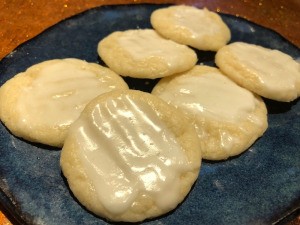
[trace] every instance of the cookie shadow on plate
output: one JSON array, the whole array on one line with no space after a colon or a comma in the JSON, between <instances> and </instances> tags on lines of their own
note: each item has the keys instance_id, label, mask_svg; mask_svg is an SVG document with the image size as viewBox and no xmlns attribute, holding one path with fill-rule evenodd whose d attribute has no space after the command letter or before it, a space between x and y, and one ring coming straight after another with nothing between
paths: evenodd
<instances>
[{"instance_id":1,"label":"cookie shadow on plate","mask_svg":"<svg viewBox=\"0 0 300 225\"><path fill-rule=\"evenodd\" d=\"M269 99L263 98L265 99L263 99L266 105L268 113L271 114L278 114L285 113L291 110L292 107L296 105L299 101L299 98L291 102L281 102Z\"/></svg>"},{"instance_id":2,"label":"cookie shadow on plate","mask_svg":"<svg viewBox=\"0 0 300 225\"><path fill-rule=\"evenodd\" d=\"M15 136L1 121L1 124L9 135L12 137L13 137L19 141L32 146L37 148L40 149L52 151L60 151L61 149L61 148L48 145L36 142L26 140L21 137Z\"/></svg>"}]
</instances>

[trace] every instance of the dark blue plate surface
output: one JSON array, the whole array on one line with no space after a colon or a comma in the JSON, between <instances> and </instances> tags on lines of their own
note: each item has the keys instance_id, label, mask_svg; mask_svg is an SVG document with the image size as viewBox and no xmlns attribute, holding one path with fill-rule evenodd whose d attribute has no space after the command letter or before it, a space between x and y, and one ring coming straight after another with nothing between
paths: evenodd
<instances>
[{"instance_id":1,"label":"dark blue plate surface","mask_svg":"<svg viewBox=\"0 0 300 225\"><path fill-rule=\"evenodd\" d=\"M299 209L300 191L300 102L282 103L266 100L269 113L269 127L264 136L257 141L248 151L238 157L233 158L227 161L215 163L203 162L200 176L186 200L175 210L166 215L156 219L145 222L145 224L205 224L209 225L214 224L269 224L275 222ZM21 224L65 225L84 224L106 224L106 221L90 213L80 205L71 193L59 167L60 150L27 142L13 136L4 126L0 123L0 198L1 206ZM93 9L64 21L52 27L19 47L0 62L0 85L19 72L23 71L30 66L41 61L57 58L75 57L89 61L102 63L97 54L96 48L99 40L114 31L138 28L150 28L149 18L152 11L163 6L153 5L123 6L110 6ZM257 25L232 16L221 15L232 31L232 41L242 41L259 44L266 47L278 49L296 58L300 57L300 50L274 32ZM133 79L126 79L132 88L149 91L156 82ZM213 66L214 53L208 52L197 52L200 61Z\"/></svg>"}]
</instances>

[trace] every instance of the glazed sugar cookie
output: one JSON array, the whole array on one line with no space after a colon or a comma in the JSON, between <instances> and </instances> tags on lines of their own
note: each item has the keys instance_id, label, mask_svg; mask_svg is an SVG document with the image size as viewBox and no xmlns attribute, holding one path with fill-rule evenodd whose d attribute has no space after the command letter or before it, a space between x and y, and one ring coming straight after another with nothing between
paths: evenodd
<instances>
[{"instance_id":1,"label":"glazed sugar cookie","mask_svg":"<svg viewBox=\"0 0 300 225\"><path fill-rule=\"evenodd\" d=\"M300 65L293 58L286 54L277 50L273 50L256 45L240 42L235 42L220 49L216 55L216 63L220 69L230 78L238 84L266 98L267 98L279 101L288 102L297 98L300 94Z\"/></svg>"},{"instance_id":2,"label":"glazed sugar cookie","mask_svg":"<svg viewBox=\"0 0 300 225\"><path fill-rule=\"evenodd\" d=\"M128 89L127 85L119 75L106 68L93 63L88 63L78 59L58 59L43 62L35 65L29 68L24 72L18 74L14 77L6 82L0 89L0 117L2 121L13 134L30 141L58 147L62 146L69 126L79 115L87 103L92 99L102 93L117 89Z\"/></svg>"},{"instance_id":3,"label":"glazed sugar cookie","mask_svg":"<svg viewBox=\"0 0 300 225\"><path fill-rule=\"evenodd\" d=\"M184 45L178 44L170 40L166 40L159 35L152 29L142 29L140 30L129 30L121 32L115 32L100 41L98 45L98 51L99 55L106 64L110 68L120 75L138 78L146 78L153 79L168 76L177 73L185 71L193 67L197 61L196 53L191 49Z\"/></svg>"},{"instance_id":4,"label":"glazed sugar cookie","mask_svg":"<svg viewBox=\"0 0 300 225\"><path fill-rule=\"evenodd\" d=\"M195 7L182 5L178 5L160 9L154 11L151 16L151 23L155 30L163 36L167 38L175 41L179 43L191 46L200 50L206 50L215 51L222 47L230 40L231 36L230 30L219 15L206 9L199 9Z\"/></svg>"},{"instance_id":5,"label":"glazed sugar cookie","mask_svg":"<svg viewBox=\"0 0 300 225\"><path fill-rule=\"evenodd\" d=\"M196 66L186 73L162 79L154 88L152 93L185 112L189 116L195 120L195 125L202 147L202 158L210 160L223 160L241 153L254 143L255 140L263 134L267 127L267 111L264 103L260 97L254 95L249 91L238 86L224 75L216 68L205 66Z\"/></svg>"},{"instance_id":6,"label":"glazed sugar cookie","mask_svg":"<svg viewBox=\"0 0 300 225\"><path fill-rule=\"evenodd\" d=\"M77 199L88 209L94 213L110 220L135 222L161 215L173 209L185 198L198 175L201 162L201 153L199 141L194 127L190 125L191 121L182 113L155 96L148 93L132 90L126 91L115 91L101 95L89 103L79 118L71 127L62 150L60 161L63 173L67 179L70 187Z\"/></svg>"}]
</instances>

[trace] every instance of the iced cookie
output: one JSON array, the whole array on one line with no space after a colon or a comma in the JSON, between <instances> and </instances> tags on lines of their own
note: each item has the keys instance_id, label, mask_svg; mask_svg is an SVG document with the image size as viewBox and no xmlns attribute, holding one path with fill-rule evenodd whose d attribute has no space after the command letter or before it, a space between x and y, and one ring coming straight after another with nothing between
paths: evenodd
<instances>
[{"instance_id":1,"label":"iced cookie","mask_svg":"<svg viewBox=\"0 0 300 225\"><path fill-rule=\"evenodd\" d=\"M256 45L240 42L235 42L220 49L216 55L216 64L226 75L238 84L253 92L266 98L267 98L279 101L288 102L297 98L300 94L300 65L290 56L278 50L273 50Z\"/></svg>"},{"instance_id":2,"label":"iced cookie","mask_svg":"<svg viewBox=\"0 0 300 225\"><path fill-rule=\"evenodd\" d=\"M109 69L93 63L88 63L78 59L58 59L43 62L32 66L24 72L18 74L4 84L0 89L0 117L2 121L13 134L30 141L58 147L62 146L68 129L70 125L79 115L87 103L92 99L100 94L117 89L128 89L127 85L120 76L116 74Z\"/></svg>"},{"instance_id":3,"label":"iced cookie","mask_svg":"<svg viewBox=\"0 0 300 225\"><path fill-rule=\"evenodd\" d=\"M188 70L196 64L197 60L197 55L193 50L184 45L179 44L170 40L166 40L159 35L152 29L141 29L139 30L130 30L119 32L115 32L109 35L100 41L98 45L98 53L101 58L106 64L110 68L120 75L138 78L146 78L153 79L167 76Z\"/></svg>"},{"instance_id":4,"label":"iced cookie","mask_svg":"<svg viewBox=\"0 0 300 225\"><path fill-rule=\"evenodd\" d=\"M196 66L186 73L161 79L151 93L182 110L187 115L194 119L198 136L202 145L202 158L210 160L223 160L241 153L251 146L257 138L263 134L267 127L267 111L264 103L260 97L253 94L249 91L237 85L224 75L216 68L205 66Z\"/></svg>"},{"instance_id":5,"label":"iced cookie","mask_svg":"<svg viewBox=\"0 0 300 225\"><path fill-rule=\"evenodd\" d=\"M79 118L71 127L62 150L60 162L63 173L67 180L72 191L76 197L87 209L100 216L113 221L125 221L134 222L158 216L168 212L173 209L183 200L190 190L192 185L197 178L201 162L201 151L196 132L189 119L182 113L155 96L148 93L132 90L127 91L115 91L101 95L89 103Z\"/></svg>"},{"instance_id":6,"label":"iced cookie","mask_svg":"<svg viewBox=\"0 0 300 225\"><path fill-rule=\"evenodd\" d=\"M166 38L173 40L179 43L191 46L197 49L202 50L216 51L220 48L224 46L231 38L231 34L230 30L219 15L206 9L199 9L195 7L191 6L181 5L173 6L165 8L159 9L154 11L151 16L151 23L154 29L160 34Z\"/></svg>"}]
</instances>

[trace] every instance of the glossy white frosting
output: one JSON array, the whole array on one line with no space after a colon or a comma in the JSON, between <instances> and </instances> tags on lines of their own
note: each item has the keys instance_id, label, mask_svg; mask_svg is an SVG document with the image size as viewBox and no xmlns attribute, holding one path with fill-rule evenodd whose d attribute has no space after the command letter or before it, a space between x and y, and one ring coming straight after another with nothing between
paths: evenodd
<instances>
[{"instance_id":1,"label":"glossy white frosting","mask_svg":"<svg viewBox=\"0 0 300 225\"><path fill-rule=\"evenodd\" d=\"M47 127L62 127L70 125L74 120L78 118L85 105L93 98L105 92L107 92L116 88L114 80L107 74L100 74L88 68L87 63L82 63L76 64L73 59L67 59L65 60L61 60L46 66L35 70L37 76L30 85L22 90L22 94L17 103L17 110L20 110L21 117L19 122L28 128L35 124Z\"/></svg>"},{"instance_id":2,"label":"glossy white frosting","mask_svg":"<svg viewBox=\"0 0 300 225\"><path fill-rule=\"evenodd\" d=\"M149 29L143 30L130 30L122 34L119 39L119 44L136 60L143 60L155 57L159 58L166 61L170 67L175 66L182 55L180 51L192 51L192 50L183 45L178 44L170 40L164 39L153 30Z\"/></svg>"},{"instance_id":3,"label":"glossy white frosting","mask_svg":"<svg viewBox=\"0 0 300 225\"><path fill-rule=\"evenodd\" d=\"M213 35L218 33L220 29L220 24L215 22L213 18L211 17L210 13L207 9L203 9L201 10L194 7L174 7L175 11L173 18L174 18L174 24L176 24L176 28L178 29L187 30L190 32L192 38L196 39L203 36L204 35ZM200 22L195 22L198 21Z\"/></svg>"},{"instance_id":4,"label":"glossy white frosting","mask_svg":"<svg viewBox=\"0 0 300 225\"><path fill-rule=\"evenodd\" d=\"M238 128L240 121L249 120L257 124L261 123L259 119L252 113L255 109L257 101L252 93L245 89L240 87L225 76L219 72L213 72L211 71L204 74L192 75L188 74L177 76L160 91L153 93L170 104L174 105L178 108L182 109L187 115L195 119L195 128L200 139L210 138L210 133L203 130L201 126L203 120L208 120L218 122L221 124L228 123L236 124ZM240 142L231 133L219 128L218 133L220 140L220 145L224 150L229 151L234 144Z\"/></svg>"},{"instance_id":5,"label":"glossy white frosting","mask_svg":"<svg viewBox=\"0 0 300 225\"><path fill-rule=\"evenodd\" d=\"M174 105L190 112L193 114L197 114L201 113L203 116L212 117L216 120L234 122L238 123L242 119L255 109L255 99L252 93L245 89L238 86L229 79L220 73L214 72L210 72L205 74L192 76L186 75L178 76L168 84L162 92L158 94L161 98Z\"/></svg>"},{"instance_id":6,"label":"glossy white frosting","mask_svg":"<svg viewBox=\"0 0 300 225\"><path fill-rule=\"evenodd\" d=\"M266 89L275 94L278 91L285 92L296 89L296 83L300 81L300 66L293 58L286 54L280 51L268 49L263 47L240 42L236 42L231 45L230 51L235 55L236 59L256 77L257 77Z\"/></svg>"},{"instance_id":7,"label":"glossy white frosting","mask_svg":"<svg viewBox=\"0 0 300 225\"><path fill-rule=\"evenodd\" d=\"M128 95L113 99L109 99L106 103L97 104L89 115L81 116L71 131L76 131L76 139L81 151L81 156L86 174L91 182L101 204L112 214L121 214L134 204L137 196L150 196L158 207L162 209L167 209L172 208L178 204L178 198L180 198L180 177L182 173L188 171L191 167L184 153L182 148L178 143L174 134L170 131L152 108L146 103L140 101L136 102Z\"/></svg>"}]
</instances>

